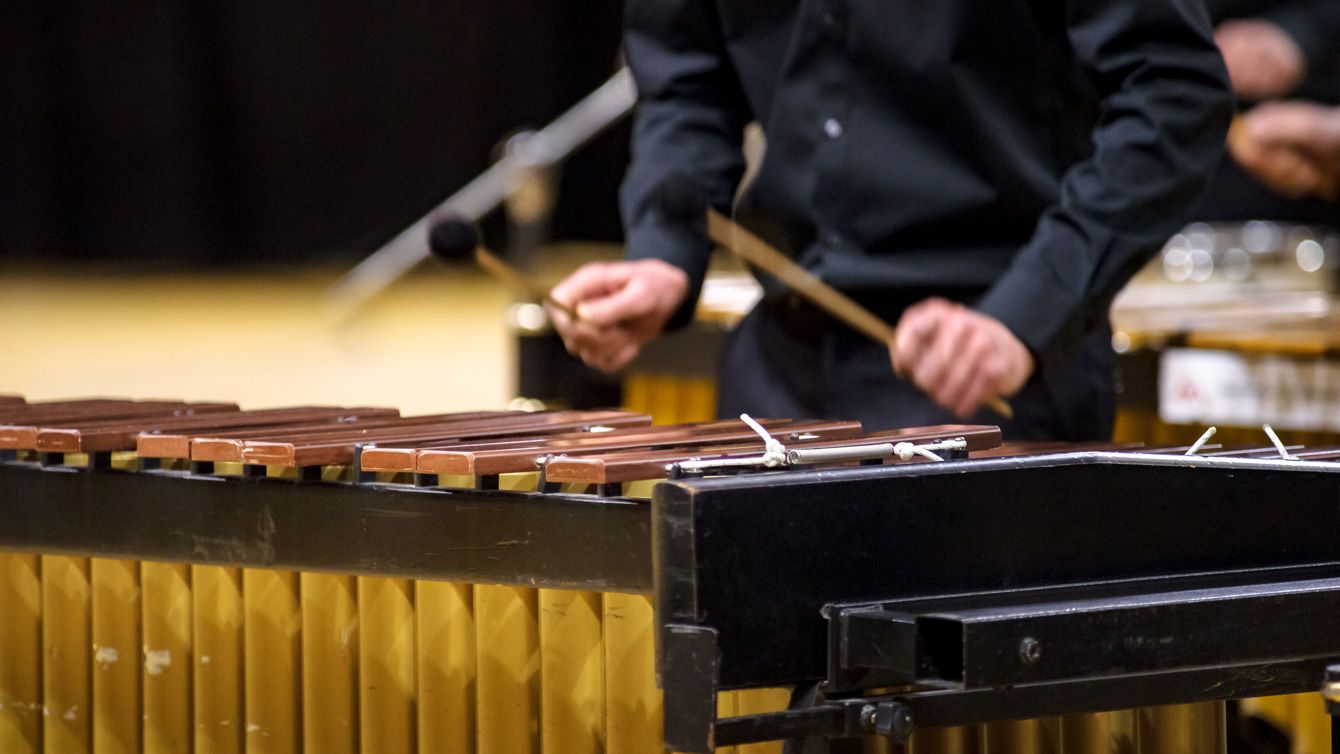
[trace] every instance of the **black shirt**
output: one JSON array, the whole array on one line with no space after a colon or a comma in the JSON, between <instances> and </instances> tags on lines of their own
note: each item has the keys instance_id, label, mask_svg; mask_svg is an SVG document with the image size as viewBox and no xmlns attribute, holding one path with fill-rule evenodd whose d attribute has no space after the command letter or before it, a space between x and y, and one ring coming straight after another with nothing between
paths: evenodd
<instances>
[{"instance_id":1,"label":"black shirt","mask_svg":"<svg viewBox=\"0 0 1340 754\"><path fill-rule=\"evenodd\" d=\"M710 187L717 207L728 210L745 165L740 152L742 128L752 119L762 125L768 149L757 179L738 203L739 216L827 281L861 296L913 288L980 290L976 308L1001 320L1040 356L1062 352L1105 315L1111 295L1180 224L1220 154L1231 110L1227 77L1200 0L627 0L625 50L640 92L630 169L621 194L630 258L662 257L688 271L696 293L708 256L706 242L691 229L667 224L654 205L654 192L669 172L688 172Z\"/></svg>"}]
</instances>

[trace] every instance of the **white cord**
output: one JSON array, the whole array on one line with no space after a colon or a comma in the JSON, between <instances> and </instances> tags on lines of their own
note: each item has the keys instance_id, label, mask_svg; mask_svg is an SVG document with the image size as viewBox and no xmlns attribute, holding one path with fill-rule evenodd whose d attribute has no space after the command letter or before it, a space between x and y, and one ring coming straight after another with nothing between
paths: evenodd
<instances>
[{"instance_id":1,"label":"white cord","mask_svg":"<svg viewBox=\"0 0 1340 754\"><path fill-rule=\"evenodd\" d=\"M941 463L944 459L932 451L939 450L964 450L967 446L966 440L962 438L957 438L922 445L906 442L897 443L894 447L893 452L900 460L907 461L919 456Z\"/></svg>"},{"instance_id":2,"label":"white cord","mask_svg":"<svg viewBox=\"0 0 1340 754\"><path fill-rule=\"evenodd\" d=\"M713 470L735 468L754 468L761 466L772 468L787 465L787 450L784 445L773 437L756 421L745 413L739 417L764 440L764 452L761 456L740 458L706 459L687 459L677 464L670 464L667 468L678 465L680 469L690 472L705 472Z\"/></svg>"},{"instance_id":3,"label":"white cord","mask_svg":"<svg viewBox=\"0 0 1340 754\"><path fill-rule=\"evenodd\" d=\"M787 464L787 455L785 446L773 437L758 423L746 413L742 413L739 418L744 422L764 440L765 446L765 451L761 459L764 466L768 468L774 468Z\"/></svg>"},{"instance_id":4,"label":"white cord","mask_svg":"<svg viewBox=\"0 0 1340 754\"><path fill-rule=\"evenodd\" d=\"M1195 456L1202 448L1217 432L1216 426L1210 426L1193 444L1184 455L1189 456Z\"/></svg>"},{"instance_id":5,"label":"white cord","mask_svg":"<svg viewBox=\"0 0 1340 754\"><path fill-rule=\"evenodd\" d=\"M1279 453L1282 459L1287 460L1299 460L1290 454L1287 449L1273 429L1269 424L1264 424L1263 429Z\"/></svg>"}]
</instances>

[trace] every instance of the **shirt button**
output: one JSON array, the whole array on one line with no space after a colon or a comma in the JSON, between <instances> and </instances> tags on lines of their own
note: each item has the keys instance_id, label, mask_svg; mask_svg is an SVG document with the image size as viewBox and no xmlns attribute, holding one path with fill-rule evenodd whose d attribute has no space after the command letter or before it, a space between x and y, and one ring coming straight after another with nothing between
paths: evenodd
<instances>
[{"instance_id":1,"label":"shirt button","mask_svg":"<svg viewBox=\"0 0 1340 754\"><path fill-rule=\"evenodd\" d=\"M841 137L844 130L842 124L836 118L829 118L823 122L824 133L831 139L836 139Z\"/></svg>"}]
</instances>

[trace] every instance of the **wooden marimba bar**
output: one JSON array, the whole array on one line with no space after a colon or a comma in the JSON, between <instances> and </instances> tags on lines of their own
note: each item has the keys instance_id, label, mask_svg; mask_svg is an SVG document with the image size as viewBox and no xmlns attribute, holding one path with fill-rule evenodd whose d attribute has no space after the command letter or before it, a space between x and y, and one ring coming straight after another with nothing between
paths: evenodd
<instances>
[{"instance_id":1,"label":"wooden marimba bar","mask_svg":"<svg viewBox=\"0 0 1340 754\"><path fill-rule=\"evenodd\" d=\"M653 427L647 415L618 411L482 412L406 417L386 408L310 407L241 411L234 404L97 400L27 404L13 395L0 398L0 510L12 524L0 538L0 604L18 606L0 628L0 743L2 751L309 751L622 752L663 750L662 700L654 663L651 482L670 479L674 488L696 489L694 479L770 468L762 436L739 420ZM1223 747L1223 704L1211 703L919 730L909 744L918 752L986 750L990 752L1123 751L1212 751ZM1003 447L994 427L948 426L865 433L857 422L760 419L761 428L786 447L789 465L816 469L929 463L907 448L936 448L944 458L1018 458L1037 449ZM712 693L720 719L776 712L787 703L783 681L763 674L765 685L730 678ZM744 752L774 750L727 726ZM1142 451L1167 457L1183 448Z\"/></svg>"}]
</instances>

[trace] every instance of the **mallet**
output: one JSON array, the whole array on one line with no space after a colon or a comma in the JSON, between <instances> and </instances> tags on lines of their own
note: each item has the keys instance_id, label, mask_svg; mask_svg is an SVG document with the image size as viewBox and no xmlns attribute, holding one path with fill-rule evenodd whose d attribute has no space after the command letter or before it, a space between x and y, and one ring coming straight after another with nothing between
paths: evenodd
<instances>
[{"instance_id":1,"label":"mallet","mask_svg":"<svg viewBox=\"0 0 1340 754\"><path fill-rule=\"evenodd\" d=\"M580 319L574 309L554 299L547 288L520 271L480 245L478 232L473 224L458 218L448 218L435 223L430 232L429 245L434 255L445 261L456 261L471 258L483 269L500 281L532 301L547 303L575 320Z\"/></svg>"}]
</instances>

